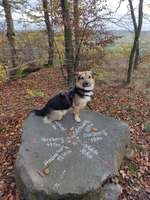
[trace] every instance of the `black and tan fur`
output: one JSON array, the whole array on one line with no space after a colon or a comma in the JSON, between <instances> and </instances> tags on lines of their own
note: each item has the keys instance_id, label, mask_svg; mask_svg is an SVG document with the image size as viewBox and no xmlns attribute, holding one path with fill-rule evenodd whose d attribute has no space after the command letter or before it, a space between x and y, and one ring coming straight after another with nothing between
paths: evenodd
<instances>
[{"instance_id":1,"label":"black and tan fur","mask_svg":"<svg viewBox=\"0 0 150 200\"><path fill-rule=\"evenodd\" d=\"M47 123L58 120L61 120L64 116L69 110L73 109L75 120L75 121L80 122L80 110L84 108L91 99L92 94L93 96L93 91L95 83L94 76L93 78L93 73L90 71L85 71L83 72L79 72L76 74L75 87L68 91L69 92L60 93L49 100L45 106L40 110L34 110L35 114L39 116L43 116L44 118L44 122Z\"/></svg>"}]
</instances>

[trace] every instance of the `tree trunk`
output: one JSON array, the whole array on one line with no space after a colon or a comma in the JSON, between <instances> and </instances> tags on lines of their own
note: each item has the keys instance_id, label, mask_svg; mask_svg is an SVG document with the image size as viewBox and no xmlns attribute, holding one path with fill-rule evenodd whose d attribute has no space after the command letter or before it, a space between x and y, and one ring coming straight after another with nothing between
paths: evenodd
<instances>
[{"instance_id":1,"label":"tree trunk","mask_svg":"<svg viewBox=\"0 0 150 200\"><path fill-rule=\"evenodd\" d=\"M48 41L48 46L49 44L48 51L48 65L51 66L53 65L54 51L54 34L51 22L50 21L49 15L48 2L47 0L42 0L43 5L44 17L45 22L47 31Z\"/></svg>"},{"instance_id":2,"label":"tree trunk","mask_svg":"<svg viewBox=\"0 0 150 200\"><path fill-rule=\"evenodd\" d=\"M140 56L139 42L139 41L138 39L136 46L135 55L133 67L134 70L137 70L139 62Z\"/></svg>"},{"instance_id":3,"label":"tree trunk","mask_svg":"<svg viewBox=\"0 0 150 200\"><path fill-rule=\"evenodd\" d=\"M15 40L15 35L13 21L11 11L11 6L9 2L9 0L3 0L2 3L2 4L4 8L5 15L7 26L7 36L10 47L11 56L12 68L11 70L10 68L9 74L11 79L15 74L16 72L16 55Z\"/></svg>"},{"instance_id":4,"label":"tree trunk","mask_svg":"<svg viewBox=\"0 0 150 200\"><path fill-rule=\"evenodd\" d=\"M128 85L131 81L131 77L133 68L134 58L135 53L137 44L137 39L135 36L134 41L130 54L129 61L129 65L127 75L127 83Z\"/></svg>"},{"instance_id":5,"label":"tree trunk","mask_svg":"<svg viewBox=\"0 0 150 200\"><path fill-rule=\"evenodd\" d=\"M129 65L127 75L127 81L126 81L128 85L131 81L131 78L134 65L136 65L136 61L137 63L139 59L138 53L139 53L138 49L139 51L139 39L141 32L142 25L143 19L143 0L139 0L138 18L138 24L137 24L134 11L132 3L132 0L129 0L129 4L131 13L132 21L133 19L134 31L135 35L133 44L130 54L129 61Z\"/></svg>"},{"instance_id":6,"label":"tree trunk","mask_svg":"<svg viewBox=\"0 0 150 200\"><path fill-rule=\"evenodd\" d=\"M78 9L79 0L75 0L73 1L74 15L74 31L75 43L75 58L76 56L78 60L75 61L75 63L77 63L78 66L79 60L79 56L77 57L76 55L77 55L79 46L79 7ZM76 66L75 67L76 69Z\"/></svg>"},{"instance_id":7,"label":"tree trunk","mask_svg":"<svg viewBox=\"0 0 150 200\"><path fill-rule=\"evenodd\" d=\"M79 2L78 4L79 0L75 0L73 1L74 13L74 29L75 43L75 47L76 53L79 45L79 11L78 6Z\"/></svg>"},{"instance_id":8,"label":"tree trunk","mask_svg":"<svg viewBox=\"0 0 150 200\"><path fill-rule=\"evenodd\" d=\"M67 82L69 86L72 86L74 79L74 60L73 51L72 34L71 23L69 13L69 8L68 1L66 0L62 0L60 1L61 3L62 15L63 19L64 29L65 48L65 64L67 71Z\"/></svg>"}]
</instances>

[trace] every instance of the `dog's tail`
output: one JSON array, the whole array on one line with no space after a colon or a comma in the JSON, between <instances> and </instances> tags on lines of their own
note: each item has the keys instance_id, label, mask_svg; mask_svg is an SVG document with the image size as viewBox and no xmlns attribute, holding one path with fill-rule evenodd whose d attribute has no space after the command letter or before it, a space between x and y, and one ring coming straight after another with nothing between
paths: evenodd
<instances>
[{"instance_id":1,"label":"dog's tail","mask_svg":"<svg viewBox=\"0 0 150 200\"><path fill-rule=\"evenodd\" d=\"M40 110L34 110L32 111L35 115L44 117L45 115L46 117L46 114L44 110L42 109Z\"/></svg>"},{"instance_id":2,"label":"dog's tail","mask_svg":"<svg viewBox=\"0 0 150 200\"><path fill-rule=\"evenodd\" d=\"M46 108L45 106L44 108L43 108L39 110L36 109L32 111L35 115L43 117L47 115L49 112Z\"/></svg>"}]
</instances>

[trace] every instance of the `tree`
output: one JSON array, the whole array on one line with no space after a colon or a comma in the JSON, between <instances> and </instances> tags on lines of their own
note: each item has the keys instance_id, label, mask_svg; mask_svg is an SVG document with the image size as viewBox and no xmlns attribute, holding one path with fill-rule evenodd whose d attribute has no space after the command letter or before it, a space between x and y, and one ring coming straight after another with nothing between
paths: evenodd
<instances>
[{"instance_id":1,"label":"tree","mask_svg":"<svg viewBox=\"0 0 150 200\"><path fill-rule=\"evenodd\" d=\"M53 65L54 49L54 34L52 26L52 22L51 24L49 16L48 1L46 0L42 0L43 5L44 17L45 22L47 30L48 39L48 43L49 47L48 52L49 57L48 60L48 65Z\"/></svg>"},{"instance_id":2,"label":"tree","mask_svg":"<svg viewBox=\"0 0 150 200\"><path fill-rule=\"evenodd\" d=\"M62 16L63 20L64 30L65 49L65 66L67 70L67 82L70 87L73 83L74 79L74 60L73 49L72 34L71 21L69 13L69 5L68 0L62 0L60 1L61 5Z\"/></svg>"},{"instance_id":3,"label":"tree","mask_svg":"<svg viewBox=\"0 0 150 200\"><path fill-rule=\"evenodd\" d=\"M77 39L76 38L74 39L78 41L76 42L75 42L77 49L76 47L76 51L74 65L75 70L79 67L79 63L81 51L84 48L89 48L91 43L93 43L91 41L94 35L98 34L100 35L103 31L104 33L104 23L103 18L104 20L107 16L108 18L108 13L102 11L106 11L107 0L86 0L80 1L74 0L74 28L75 32L77 35ZM95 43L95 47L99 45ZM78 15L78 17L75 16Z\"/></svg>"},{"instance_id":4,"label":"tree","mask_svg":"<svg viewBox=\"0 0 150 200\"><path fill-rule=\"evenodd\" d=\"M106 0L90 0L92 1L86 0L82 1L76 0L71 1L65 0L61 0L61 6L63 21L64 28L65 48L65 65L67 69L68 77L68 83L73 81L73 77L74 71L76 71L79 66L79 60L82 47L86 48L83 44L88 41L90 42L92 38L91 36L95 33L101 32L103 26L102 17L102 11L106 10ZM75 41L73 44L72 40L73 30L74 32L74 37ZM73 15L72 12L72 7L73 9Z\"/></svg>"},{"instance_id":5,"label":"tree","mask_svg":"<svg viewBox=\"0 0 150 200\"><path fill-rule=\"evenodd\" d=\"M136 33L138 30L137 31L138 27L135 16L133 5L131 0L129 0L129 4L131 15L132 20L134 29L134 33ZM139 62L139 58L140 54L139 49L139 38L136 45L135 57L134 60L133 69L137 69L137 66Z\"/></svg>"},{"instance_id":6,"label":"tree","mask_svg":"<svg viewBox=\"0 0 150 200\"><path fill-rule=\"evenodd\" d=\"M74 15L74 30L75 44L75 51L77 54L77 50L79 45L79 10L78 6L79 4L79 0L75 0L73 1Z\"/></svg>"},{"instance_id":7,"label":"tree","mask_svg":"<svg viewBox=\"0 0 150 200\"><path fill-rule=\"evenodd\" d=\"M7 26L7 36L10 47L11 54L12 68L10 71L10 77L14 75L16 71L16 55L15 40L15 34L13 20L12 18L11 7L9 0L3 0L2 3L4 9L5 15Z\"/></svg>"},{"instance_id":8,"label":"tree","mask_svg":"<svg viewBox=\"0 0 150 200\"><path fill-rule=\"evenodd\" d=\"M80 32L79 27L79 1L77 0L73 0L73 12L74 28L74 32L75 48L75 59L74 66L74 70L76 70L76 69L79 64L79 55L78 51L79 47L79 41L80 43L79 38L79 30Z\"/></svg>"},{"instance_id":9,"label":"tree","mask_svg":"<svg viewBox=\"0 0 150 200\"><path fill-rule=\"evenodd\" d=\"M129 5L132 19L134 27L134 39L133 46L132 46L129 58L129 63L127 75L127 83L128 85L131 81L132 72L135 67L136 69L137 63L138 65L139 53L139 40L141 32L142 25L143 19L143 0L139 0L138 13L138 22L136 21L135 12L133 6L132 0L127 0L129 1Z\"/></svg>"}]
</instances>

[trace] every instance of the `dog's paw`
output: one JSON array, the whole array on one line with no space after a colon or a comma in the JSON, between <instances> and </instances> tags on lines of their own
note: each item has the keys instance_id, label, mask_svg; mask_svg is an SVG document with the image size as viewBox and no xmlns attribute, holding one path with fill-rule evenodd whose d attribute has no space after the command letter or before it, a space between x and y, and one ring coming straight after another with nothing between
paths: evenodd
<instances>
[{"instance_id":1,"label":"dog's paw","mask_svg":"<svg viewBox=\"0 0 150 200\"><path fill-rule=\"evenodd\" d=\"M79 123L80 121L81 123L81 119L79 117L75 117L75 121Z\"/></svg>"},{"instance_id":2,"label":"dog's paw","mask_svg":"<svg viewBox=\"0 0 150 200\"><path fill-rule=\"evenodd\" d=\"M51 124L51 121L46 117L44 117L43 120L45 124Z\"/></svg>"}]
</instances>

